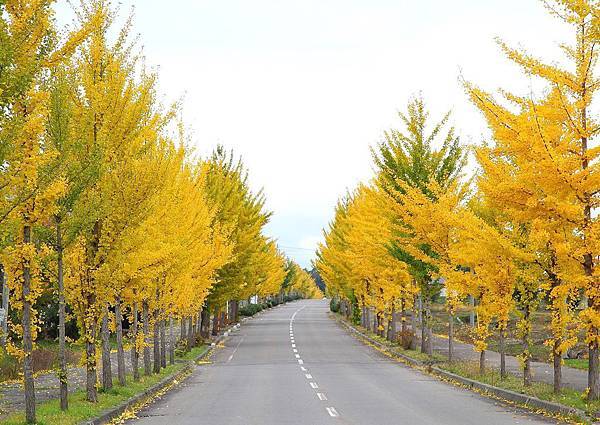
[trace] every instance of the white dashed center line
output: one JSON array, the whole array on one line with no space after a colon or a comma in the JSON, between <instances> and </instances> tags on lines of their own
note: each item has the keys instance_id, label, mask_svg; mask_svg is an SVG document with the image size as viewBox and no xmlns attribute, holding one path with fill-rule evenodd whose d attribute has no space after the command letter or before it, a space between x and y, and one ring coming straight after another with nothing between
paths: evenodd
<instances>
[{"instance_id":1,"label":"white dashed center line","mask_svg":"<svg viewBox=\"0 0 600 425\"><path fill-rule=\"evenodd\" d=\"M339 415L335 408L333 407L326 407L327 411L331 417L339 417Z\"/></svg>"},{"instance_id":2,"label":"white dashed center line","mask_svg":"<svg viewBox=\"0 0 600 425\"><path fill-rule=\"evenodd\" d=\"M293 323L296 316L298 312L299 312L306 307L302 307L294 313L290 319L289 331L291 344L293 351L294 355L298 362L302 371L308 373L305 373L305 378L312 381L313 377L303 365L304 361L301 359L297 349L293 332ZM329 407L325 407L330 417L338 417L340 416L336 409L333 406ZM320 401L326 401L328 400L325 394L321 392L316 392L317 396ZM309 383L310 387L315 390L319 388L318 384L313 381Z\"/></svg>"}]
</instances>

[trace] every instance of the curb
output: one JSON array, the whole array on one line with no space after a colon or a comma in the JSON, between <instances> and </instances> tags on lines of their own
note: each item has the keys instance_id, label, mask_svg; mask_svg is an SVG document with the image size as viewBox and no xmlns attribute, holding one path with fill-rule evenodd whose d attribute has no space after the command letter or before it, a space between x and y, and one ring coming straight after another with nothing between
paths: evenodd
<instances>
[{"instance_id":1,"label":"curb","mask_svg":"<svg viewBox=\"0 0 600 425\"><path fill-rule=\"evenodd\" d=\"M543 400L538 398L497 387L464 377L455 374L436 367L430 367L426 364L420 361L407 356L380 342L375 340L344 321L334 317L333 318L336 322L343 325L349 330L382 350L402 359L405 362L414 368L422 368L426 367L429 372L440 378L452 381L461 385L472 391L479 391L496 397L502 400L515 403L522 407L529 409L540 409L555 415L575 416L594 422L595 418L591 417L582 410L557 403Z\"/></svg>"},{"instance_id":2,"label":"curb","mask_svg":"<svg viewBox=\"0 0 600 425\"><path fill-rule=\"evenodd\" d=\"M195 363L209 356L217 345L229 335L230 331L234 329L238 324L231 327L222 334L217 337L211 344L207 346L205 350L194 359L189 361L181 370L170 376L166 377L154 385L143 392L132 397L119 405L112 408L108 409L99 416L95 418L83 421L78 425L104 425L119 417L129 409L139 404L142 404L150 400L157 394L175 382L186 378L193 370Z\"/></svg>"}]
</instances>

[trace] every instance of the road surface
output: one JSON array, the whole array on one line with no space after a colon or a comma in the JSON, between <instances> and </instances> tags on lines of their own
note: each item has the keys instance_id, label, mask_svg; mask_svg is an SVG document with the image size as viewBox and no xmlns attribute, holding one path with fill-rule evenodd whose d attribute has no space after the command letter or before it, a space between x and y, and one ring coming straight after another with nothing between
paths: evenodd
<instances>
[{"instance_id":1,"label":"road surface","mask_svg":"<svg viewBox=\"0 0 600 425\"><path fill-rule=\"evenodd\" d=\"M328 303L321 300L307 300L287 304L263 313L243 323L213 355L211 364L198 366L191 377L160 400L138 413L138 418L129 423L143 425L322 425L336 424L375 425L454 424L458 425L547 424L555 422L500 404L471 392L439 381L396 362L357 341L328 316Z\"/></svg>"}]
</instances>

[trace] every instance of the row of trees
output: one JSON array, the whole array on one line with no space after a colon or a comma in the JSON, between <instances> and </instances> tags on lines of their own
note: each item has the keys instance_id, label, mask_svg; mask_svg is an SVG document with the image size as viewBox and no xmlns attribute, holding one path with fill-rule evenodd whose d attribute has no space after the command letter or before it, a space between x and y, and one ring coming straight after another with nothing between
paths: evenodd
<instances>
[{"instance_id":1,"label":"row of trees","mask_svg":"<svg viewBox=\"0 0 600 425\"><path fill-rule=\"evenodd\" d=\"M549 344L552 348L555 392L560 391L562 356L582 336L589 350L588 399L600 399L598 352L600 340L600 284L597 262L600 253L597 208L600 189L597 135L600 128L592 110L599 84L596 65L600 38L600 8L595 1L558 0L546 3L549 11L572 28L574 43L561 45L567 60L565 68L545 62L499 41L500 49L531 78L547 82L546 89L540 96L522 96L504 91L497 97L468 82L464 82L467 94L486 119L490 130L490 141L473 150L479 167L473 179L463 178L467 150L448 126L448 114L432 126L421 96L410 101L407 113L400 116L406 129L386 132L384 141L372 149L376 172L375 179L346 195L337 205L335 217L325 234L325 243L319 247L317 266L331 294L346 300L347 312L353 301L362 311L363 324L368 324L370 310L374 311L378 331L382 334L387 323L390 327L388 334L395 338L393 312L401 312L403 333L412 333L412 344L416 346L416 325L407 328L407 311L422 307L421 351L431 354L431 301L443 289L449 316L449 358L453 355L453 318L457 308L468 299L477 299L476 349L481 353L480 370L484 372L486 343L494 332L499 336L502 359L501 374L505 375L503 343L511 313L518 313L517 334L521 337L524 385L531 384L531 316L542 304L552 315Z\"/></svg>"},{"instance_id":2,"label":"row of trees","mask_svg":"<svg viewBox=\"0 0 600 425\"><path fill-rule=\"evenodd\" d=\"M261 233L269 218L263 194L250 191L244 165L220 147L207 159L197 159L189 148L177 105L165 106L158 101L156 73L146 67L139 48L130 39L131 21L120 29L114 29L115 14L108 0L83 0L77 10L76 30L57 27L53 17L53 0L8 0L0 2L0 235L2 271L10 292L12 317L6 351L22 360L27 422L36 422L32 353L40 321L36 303L44 292L56 292L59 304L61 407L67 409L67 382L65 344L67 311L76 318L85 351L87 401L97 402L97 361L101 358L101 383L104 390L113 386L109 338L113 328L116 335L119 385L126 385L123 321L131 324L133 379L139 379L138 362L142 352L145 372L151 374L150 341L154 340L154 373L166 366L165 327L170 326L170 358L173 363L173 320L180 320L183 333L192 345L195 333L208 332L211 315L214 333L224 321L223 312L228 310L230 321L237 317L237 302L256 295L263 297L288 291L312 294L305 272L289 266L274 242Z\"/></svg>"}]
</instances>

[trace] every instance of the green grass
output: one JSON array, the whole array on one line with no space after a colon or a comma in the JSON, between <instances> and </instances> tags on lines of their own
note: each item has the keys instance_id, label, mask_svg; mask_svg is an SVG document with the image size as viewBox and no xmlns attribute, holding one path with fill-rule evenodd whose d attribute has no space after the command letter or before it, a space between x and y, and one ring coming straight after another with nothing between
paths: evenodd
<instances>
[{"instance_id":1,"label":"green grass","mask_svg":"<svg viewBox=\"0 0 600 425\"><path fill-rule=\"evenodd\" d=\"M564 359L564 365L570 367L583 370L588 370L588 367L589 363L588 359Z\"/></svg>"},{"instance_id":2,"label":"green grass","mask_svg":"<svg viewBox=\"0 0 600 425\"><path fill-rule=\"evenodd\" d=\"M479 364L476 362L455 362L451 364L445 363L439 365L440 368L464 377L498 387L516 392L533 396L541 399L577 408L585 411L594 413L600 409L600 401L588 403L584 396L581 392L568 388L563 388L559 394L554 394L552 385L540 382L533 382L530 387L525 387L521 378L510 374L505 378L501 380L499 371L488 368L485 374L479 375Z\"/></svg>"},{"instance_id":3,"label":"green grass","mask_svg":"<svg viewBox=\"0 0 600 425\"><path fill-rule=\"evenodd\" d=\"M98 393L98 403L90 403L85 400L85 390L78 390L69 396L69 410L65 412L60 411L59 400L53 400L39 404L37 408L37 425L51 425L55 424L66 425L74 425L97 416L107 409L118 405L149 388L168 376L185 368L185 362L173 364L169 365L158 374L144 377L143 371L139 382L133 382L132 377L128 376L127 386L122 387L117 384L112 390ZM17 413L0 422L3 425L25 425L24 413ZM193 349L182 357L185 360L192 360L205 350L205 345Z\"/></svg>"}]
</instances>

